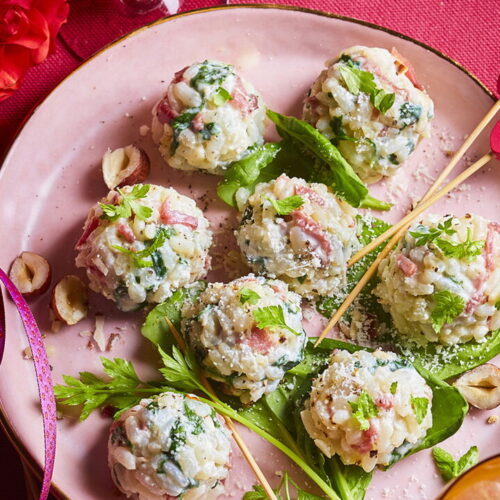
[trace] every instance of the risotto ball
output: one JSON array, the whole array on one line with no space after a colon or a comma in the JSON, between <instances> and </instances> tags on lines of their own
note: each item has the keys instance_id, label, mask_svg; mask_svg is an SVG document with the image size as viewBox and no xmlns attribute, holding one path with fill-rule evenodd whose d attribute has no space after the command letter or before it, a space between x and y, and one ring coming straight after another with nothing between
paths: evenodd
<instances>
[{"instance_id":1,"label":"risotto ball","mask_svg":"<svg viewBox=\"0 0 500 500\"><path fill-rule=\"evenodd\" d=\"M309 299L322 295L328 295L337 291L346 283L346 262L358 246L356 217L357 211L344 201L336 197L327 186L281 175L278 179L257 185L254 194L250 196L240 215L240 225L236 232L237 242L243 254L254 272L285 281L292 290Z\"/></svg>"},{"instance_id":2,"label":"risotto ball","mask_svg":"<svg viewBox=\"0 0 500 500\"><path fill-rule=\"evenodd\" d=\"M379 267L380 283L374 291L383 307L390 313L396 327L399 332L421 343L428 341L449 344L463 343L470 340L483 341L490 330L500 329L500 311L498 307L500 300L500 224L475 215L469 215L459 218L448 216L428 215L419 223L410 228L396 249L382 261Z\"/></svg>"},{"instance_id":3,"label":"risotto ball","mask_svg":"<svg viewBox=\"0 0 500 500\"><path fill-rule=\"evenodd\" d=\"M127 496L139 500L160 500L181 498L187 500L203 499L214 500L224 492L224 482L228 475L230 466L231 446L230 434L225 428L222 421L208 405L198 400L195 396L166 392L152 399L144 399L136 406L126 411L112 424L108 444L108 462L115 485Z\"/></svg>"},{"instance_id":4,"label":"risotto ball","mask_svg":"<svg viewBox=\"0 0 500 500\"><path fill-rule=\"evenodd\" d=\"M266 118L265 106L261 97L251 85L234 72L234 68L230 65L215 61L206 60L184 68L176 73L165 94L155 106L153 110L153 139L159 146L162 156L171 167L183 170L198 170L218 175L222 174L229 164L242 158L253 146L262 144Z\"/></svg>"},{"instance_id":5,"label":"risotto ball","mask_svg":"<svg viewBox=\"0 0 500 500\"><path fill-rule=\"evenodd\" d=\"M77 252L76 265L86 269L91 289L114 301L120 309L126 311L133 310L147 303L159 303L164 301L176 290L205 276L210 264L208 252L212 239L208 221L192 199L177 193L174 189L148 184L139 184L108 192L108 196L90 210L84 228L84 232L76 246Z\"/></svg>"},{"instance_id":6,"label":"risotto ball","mask_svg":"<svg viewBox=\"0 0 500 500\"><path fill-rule=\"evenodd\" d=\"M309 94L304 103L303 117L336 144L359 176L368 183L376 182L384 176L392 176L408 158L422 139L430 135L431 123L434 113L432 100L417 82L410 64L394 49L392 53L385 49L356 46L344 50L338 58L327 61L326 66L312 86Z\"/></svg>"},{"instance_id":7,"label":"risotto ball","mask_svg":"<svg viewBox=\"0 0 500 500\"><path fill-rule=\"evenodd\" d=\"M415 369L393 353L378 351L372 353L362 350L353 353L343 350L335 350L328 366L313 383L310 398L301 414L305 428L319 449L328 457L337 454L345 465L356 464L368 472L377 466L391 463L393 452L411 447L424 437L427 431L432 425L432 391Z\"/></svg>"},{"instance_id":8,"label":"risotto ball","mask_svg":"<svg viewBox=\"0 0 500 500\"><path fill-rule=\"evenodd\" d=\"M185 306L182 313L182 329L207 376L222 383L225 391L240 398L243 403L255 402L264 395L275 390L286 372L302 360L306 337L302 327L301 298L296 294L289 291L287 285L280 281L249 275L225 284L211 282L196 302Z\"/></svg>"}]
</instances>

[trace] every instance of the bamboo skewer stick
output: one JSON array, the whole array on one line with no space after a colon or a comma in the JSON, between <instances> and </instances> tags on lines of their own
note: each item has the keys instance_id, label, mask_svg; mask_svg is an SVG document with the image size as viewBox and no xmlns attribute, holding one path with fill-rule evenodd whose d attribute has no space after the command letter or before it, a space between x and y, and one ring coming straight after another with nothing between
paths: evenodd
<instances>
[{"instance_id":1,"label":"bamboo skewer stick","mask_svg":"<svg viewBox=\"0 0 500 500\"><path fill-rule=\"evenodd\" d=\"M234 439L248 463L270 500L278 500L273 490L249 449L241 436L238 432L231 418L227 416L222 416L231 432ZM185 341L167 316L165 320L176 341L181 351L185 354L187 347ZM209 381L201 372L199 375L202 383L209 393L213 396L216 395Z\"/></svg>"},{"instance_id":2,"label":"bamboo skewer stick","mask_svg":"<svg viewBox=\"0 0 500 500\"><path fill-rule=\"evenodd\" d=\"M395 234L401 229L412 223L418 216L433 204L463 182L493 158L492 154L488 153L481 158L465 170L436 193L423 199L414 210L409 213L381 235L373 240L359 252L348 262L348 266L351 266L386 240Z\"/></svg>"}]
</instances>

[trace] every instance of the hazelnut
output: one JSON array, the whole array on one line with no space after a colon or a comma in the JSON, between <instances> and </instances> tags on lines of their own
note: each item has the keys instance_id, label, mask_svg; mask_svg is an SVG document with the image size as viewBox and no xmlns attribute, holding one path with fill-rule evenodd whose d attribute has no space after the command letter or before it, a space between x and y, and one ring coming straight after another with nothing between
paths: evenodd
<instances>
[{"instance_id":1,"label":"hazelnut","mask_svg":"<svg viewBox=\"0 0 500 500\"><path fill-rule=\"evenodd\" d=\"M12 264L10 269L9 276L20 292L26 297L38 295L43 293L48 289L51 279L51 269L49 263L44 257L32 252L23 252L20 256L15 259Z\"/></svg>"},{"instance_id":2,"label":"hazelnut","mask_svg":"<svg viewBox=\"0 0 500 500\"><path fill-rule=\"evenodd\" d=\"M52 295L51 306L55 316L59 320L69 325L74 325L86 317L88 312L88 300L86 287L79 277L72 275L67 275L54 287Z\"/></svg>"},{"instance_id":3,"label":"hazelnut","mask_svg":"<svg viewBox=\"0 0 500 500\"><path fill-rule=\"evenodd\" d=\"M108 150L104 155L102 161L102 169L105 184L110 190L127 185L131 185L143 182L149 174L150 168L150 161L148 156L145 151L133 145L130 145L125 147L114 150Z\"/></svg>"},{"instance_id":4,"label":"hazelnut","mask_svg":"<svg viewBox=\"0 0 500 500\"><path fill-rule=\"evenodd\" d=\"M453 384L470 404L481 410L490 410L500 405L500 368L490 363L486 363L471 370L460 376Z\"/></svg>"}]
</instances>

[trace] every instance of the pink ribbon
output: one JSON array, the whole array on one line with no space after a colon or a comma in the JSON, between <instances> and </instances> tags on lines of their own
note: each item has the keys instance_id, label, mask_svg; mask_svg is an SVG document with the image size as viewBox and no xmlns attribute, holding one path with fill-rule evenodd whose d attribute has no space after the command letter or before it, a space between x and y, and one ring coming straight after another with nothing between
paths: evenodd
<instances>
[{"instance_id":1,"label":"pink ribbon","mask_svg":"<svg viewBox=\"0 0 500 500\"><path fill-rule=\"evenodd\" d=\"M18 290L2 269L0 269L0 280L10 295L21 317L31 350L36 374L43 420L45 455L45 463L43 475L42 489L38 500L46 500L49 494L55 459L56 443L56 407L50 367L41 334L29 306ZM5 323L5 311L1 294L0 295L0 363L2 359L5 345L6 328Z\"/></svg>"}]
</instances>

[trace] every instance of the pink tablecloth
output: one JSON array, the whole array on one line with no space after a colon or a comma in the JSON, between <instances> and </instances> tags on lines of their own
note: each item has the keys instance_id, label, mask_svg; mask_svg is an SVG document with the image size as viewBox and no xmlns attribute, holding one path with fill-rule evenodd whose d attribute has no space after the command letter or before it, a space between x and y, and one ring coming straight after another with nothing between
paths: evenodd
<instances>
[{"instance_id":1,"label":"pink tablecloth","mask_svg":"<svg viewBox=\"0 0 500 500\"><path fill-rule=\"evenodd\" d=\"M487 86L493 90L500 71L500 38L497 33L500 22L500 2L496 0L286 0L279 3L312 8L357 18L387 27L426 43L441 51L456 60L477 76ZM63 27L58 39L56 52L40 65L30 70L21 87L14 95L0 104L0 159L6 151L13 137L30 110L52 90L55 85L93 53L114 39L163 15L157 11L147 15L130 17L120 9L118 0L72 0L69 22ZM2 465L0 497L6 500L20 500L25 498L24 485L21 468L16 466L16 455L1 435L0 437L0 461ZM217 0L186 0L181 11L222 4Z\"/></svg>"}]
</instances>

